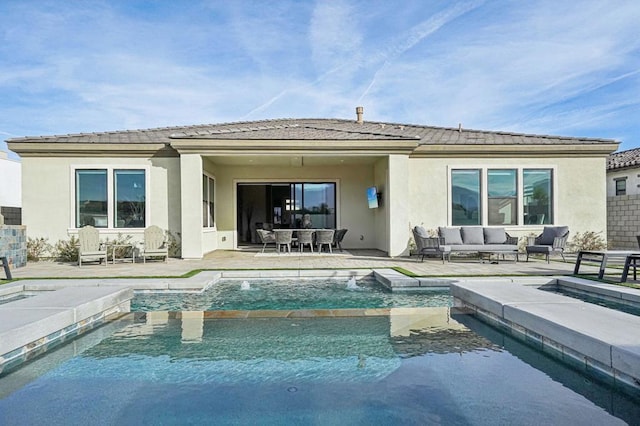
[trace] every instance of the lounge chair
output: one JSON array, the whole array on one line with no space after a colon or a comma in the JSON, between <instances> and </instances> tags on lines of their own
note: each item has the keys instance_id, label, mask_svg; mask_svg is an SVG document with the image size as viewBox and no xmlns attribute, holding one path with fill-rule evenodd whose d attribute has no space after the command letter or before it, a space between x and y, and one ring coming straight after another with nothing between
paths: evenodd
<instances>
[{"instance_id":1,"label":"lounge chair","mask_svg":"<svg viewBox=\"0 0 640 426\"><path fill-rule=\"evenodd\" d=\"M346 229L339 229L335 231L333 241L333 245L338 248L342 253L343 249L341 245L343 239L348 230Z\"/></svg>"},{"instance_id":2,"label":"lounge chair","mask_svg":"<svg viewBox=\"0 0 640 426\"><path fill-rule=\"evenodd\" d=\"M263 244L262 251L260 252L264 253L264 251L267 245L273 243L274 245L276 241L275 238L273 231L269 231L264 229L257 229L256 231L260 241Z\"/></svg>"},{"instance_id":3,"label":"lounge chair","mask_svg":"<svg viewBox=\"0 0 640 426\"><path fill-rule=\"evenodd\" d=\"M311 251L313 254L313 245L314 241L313 240L315 231L306 229L304 230L297 230L297 241L300 253L304 251L304 244L308 244Z\"/></svg>"},{"instance_id":4,"label":"lounge chair","mask_svg":"<svg viewBox=\"0 0 640 426\"><path fill-rule=\"evenodd\" d=\"M164 257L164 262L167 262L168 258L168 247L163 230L159 227L155 225L151 225L145 229L143 247L140 253L143 259L143 263L146 263L146 257Z\"/></svg>"},{"instance_id":5,"label":"lounge chair","mask_svg":"<svg viewBox=\"0 0 640 426\"><path fill-rule=\"evenodd\" d=\"M451 252L451 248L445 245L444 237L430 237L424 227L420 226L415 226L412 231L416 245L416 253L422 256L421 261L424 261L424 257L428 255L434 255L441 257L443 264L449 257Z\"/></svg>"},{"instance_id":6,"label":"lounge chair","mask_svg":"<svg viewBox=\"0 0 640 426\"><path fill-rule=\"evenodd\" d=\"M101 262L104 258L105 266L108 264L107 259L107 247L103 244L100 241L99 231L92 226L88 225L79 229L78 234L79 243L78 258L78 263L81 267L83 261L97 261Z\"/></svg>"},{"instance_id":7,"label":"lounge chair","mask_svg":"<svg viewBox=\"0 0 640 426\"><path fill-rule=\"evenodd\" d=\"M329 252L332 253L332 245L334 237L335 231L331 229L330 230L322 229L316 231L316 242L318 254L322 252L322 248L325 244L329 248Z\"/></svg>"},{"instance_id":8,"label":"lounge chair","mask_svg":"<svg viewBox=\"0 0 640 426\"><path fill-rule=\"evenodd\" d=\"M530 236L526 249L528 262L529 254L545 254L547 263L549 263L549 258L551 254L558 253L562 256L563 261L567 262L563 255L569 234L569 228L566 226L545 226L542 234L534 238Z\"/></svg>"}]
</instances>

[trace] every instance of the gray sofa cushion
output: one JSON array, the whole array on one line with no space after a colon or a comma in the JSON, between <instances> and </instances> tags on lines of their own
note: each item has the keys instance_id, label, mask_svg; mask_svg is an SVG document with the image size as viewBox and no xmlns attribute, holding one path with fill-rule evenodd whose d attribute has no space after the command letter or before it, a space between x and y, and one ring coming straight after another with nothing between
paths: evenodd
<instances>
[{"instance_id":1,"label":"gray sofa cushion","mask_svg":"<svg viewBox=\"0 0 640 426\"><path fill-rule=\"evenodd\" d=\"M464 227L464 225L461 229L462 241L465 245L480 245L484 244L484 237L483 228L475 226L471 227Z\"/></svg>"},{"instance_id":2,"label":"gray sofa cushion","mask_svg":"<svg viewBox=\"0 0 640 426\"><path fill-rule=\"evenodd\" d=\"M438 230L440 237L444 238L444 245L458 245L462 244L462 240L459 228L455 228L439 227Z\"/></svg>"},{"instance_id":3,"label":"gray sofa cushion","mask_svg":"<svg viewBox=\"0 0 640 426\"><path fill-rule=\"evenodd\" d=\"M569 230L568 226L545 226L538 242L537 243L541 245L552 245L556 237L561 237L565 235Z\"/></svg>"},{"instance_id":4,"label":"gray sofa cushion","mask_svg":"<svg viewBox=\"0 0 640 426\"><path fill-rule=\"evenodd\" d=\"M502 244L506 242L507 238L506 233L504 228L483 228L484 236L484 244Z\"/></svg>"},{"instance_id":5,"label":"gray sofa cushion","mask_svg":"<svg viewBox=\"0 0 640 426\"><path fill-rule=\"evenodd\" d=\"M421 226L415 226L414 229L416 235L422 238L428 238L429 236L425 228Z\"/></svg>"}]
</instances>

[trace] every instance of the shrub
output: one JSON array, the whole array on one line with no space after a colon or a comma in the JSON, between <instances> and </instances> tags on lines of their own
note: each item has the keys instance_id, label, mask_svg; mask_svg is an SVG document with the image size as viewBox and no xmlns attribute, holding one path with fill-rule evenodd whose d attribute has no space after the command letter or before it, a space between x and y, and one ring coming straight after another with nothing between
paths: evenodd
<instances>
[{"instance_id":1,"label":"shrub","mask_svg":"<svg viewBox=\"0 0 640 426\"><path fill-rule=\"evenodd\" d=\"M52 251L52 245L48 243L48 239L43 237L39 238L27 238L27 261L38 261Z\"/></svg>"},{"instance_id":2,"label":"shrub","mask_svg":"<svg viewBox=\"0 0 640 426\"><path fill-rule=\"evenodd\" d=\"M74 262L78 260L78 251L79 241L76 236L71 236L69 240L60 240L56 243L52 254L55 259L59 261L66 262Z\"/></svg>"},{"instance_id":3,"label":"shrub","mask_svg":"<svg viewBox=\"0 0 640 426\"><path fill-rule=\"evenodd\" d=\"M119 232L116 237L111 241L108 237L105 242L107 246L116 245L134 245L131 241L133 237L130 235L123 235ZM116 258L132 257L131 251L135 249L132 247L115 247L115 254ZM108 251L108 259L112 261L113 253L110 248Z\"/></svg>"},{"instance_id":4,"label":"shrub","mask_svg":"<svg viewBox=\"0 0 640 426\"><path fill-rule=\"evenodd\" d=\"M577 252L581 250L601 250L606 249L607 245L605 241L600 232L587 231L583 233L579 232L575 234L574 238L570 240L569 245L569 249L573 252Z\"/></svg>"},{"instance_id":5,"label":"shrub","mask_svg":"<svg viewBox=\"0 0 640 426\"><path fill-rule=\"evenodd\" d=\"M169 257L175 258L179 258L181 255L181 246L180 233L176 233L175 235L171 232L167 230L165 236L168 246L168 253Z\"/></svg>"}]
</instances>

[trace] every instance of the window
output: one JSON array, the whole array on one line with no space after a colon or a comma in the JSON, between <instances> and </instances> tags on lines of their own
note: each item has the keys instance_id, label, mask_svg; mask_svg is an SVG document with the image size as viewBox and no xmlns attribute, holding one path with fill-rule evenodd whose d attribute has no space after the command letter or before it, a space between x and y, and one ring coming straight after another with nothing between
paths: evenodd
<instances>
[{"instance_id":1,"label":"window","mask_svg":"<svg viewBox=\"0 0 640 426\"><path fill-rule=\"evenodd\" d=\"M115 210L114 215L116 228L145 228L145 170L114 170L114 188Z\"/></svg>"},{"instance_id":2,"label":"window","mask_svg":"<svg viewBox=\"0 0 640 426\"><path fill-rule=\"evenodd\" d=\"M79 228L88 225L100 228L144 228L146 224L146 169L128 169L104 168L102 169L75 169L75 227Z\"/></svg>"},{"instance_id":3,"label":"window","mask_svg":"<svg viewBox=\"0 0 640 426\"><path fill-rule=\"evenodd\" d=\"M516 169L511 169L507 170L489 169L487 175L488 205L488 225L516 225L518 218Z\"/></svg>"},{"instance_id":4,"label":"window","mask_svg":"<svg viewBox=\"0 0 640 426\"><path fill-rule=\"evenodd\" d=\"M452 169L451 174L451 225L456 226L466 225L513 226L521 224L530 225L552 224L554 220L553 213L553 169L487 169L485 174L483 169Z\"/></svg>"},{"instance_id":5,"label":"window","mask_svg":"<svg viewBox=\"0 0 640 426\"><path fill-rule=\"evenodd\" d=\"M75 178L76 184L76 227L80 228L84 226L89 225L96 227L107 227L108 223L108 211L107 174L107 170L76 170Z\"/></svg>"},{"instance_id":6,"label":"window","mask_svg":"<svg viewBox=\"0 0 640 426\"><path fill-rule=\"evenodd\" d=\"M480 169L470 169L468 170L452 170L451 180L452 184L451 197L452 195L452 225L482 225L481 210L481 204Z\"/></svg>"},{"instance_id":7,"label":"window","mask_svg":"<svg viewBox=\"0 0 640 426\"><path fill-rule=\"evenodd\" d=\"M202 188L203 194L203 227L207 228L215 226L215 214L214 205L215 197L214 199L215 191L215 180L207 175L203 175L203 184Z\"/></svg>"},{"instance_id":8,"label":"window","mask_svg":"<svg viewBox=\"0 0 640 426\"><path fill-rule=\"evenodd\" d=\"M552 170L548 169L523 169L523 186L524 190L523 203L525 224L553 224L552 195Z\"/></svg>"},{"instance_id":9,"label":"window","mask_svg":"<svg viewBox=\"0 0 640 426\"><path fill-rule=\"evenodd\" d=\"M617 178L619 179L615 179L615 194L616 196L621 195L626 195L626 178Z\"/></svg>"}]
</instances>

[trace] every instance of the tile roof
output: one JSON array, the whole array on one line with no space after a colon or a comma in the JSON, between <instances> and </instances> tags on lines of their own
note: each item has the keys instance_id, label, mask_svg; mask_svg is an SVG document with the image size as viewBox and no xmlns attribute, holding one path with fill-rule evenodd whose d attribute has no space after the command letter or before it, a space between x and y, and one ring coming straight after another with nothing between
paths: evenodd
<instances>
[{"instance_id":1,"label":"tile roof","mask_svg":"<svg viewBox=\"0 0 640 426\"><path fill-rule=\"evenodd\" d=\"M636 148L634 149L618 152L613 153L609 156L607 164L607 169L610 170L626 168L631 167L640 167L640 148Z\"/></svg>"},{"instance_id":2,"label":"tile roof","mask_svg":"<svg viewBox=\"0 0 640 426\"><path fill-rule=\"evenodd\" d=\"M23 143L27 142L40 143L88 143L125 144L164 143L169 144L175 139L271 140L417 140L419 144L475 144L479 145L560 144L609 144L618 142L607 139L583 138L473 130L460 128L448 128L418 125L366 121L360 124L353 120L335 119L276 119L245 122L170 127L147 129L14 138L7 140L7 142Z\"/></svg>"}]
</instances>

